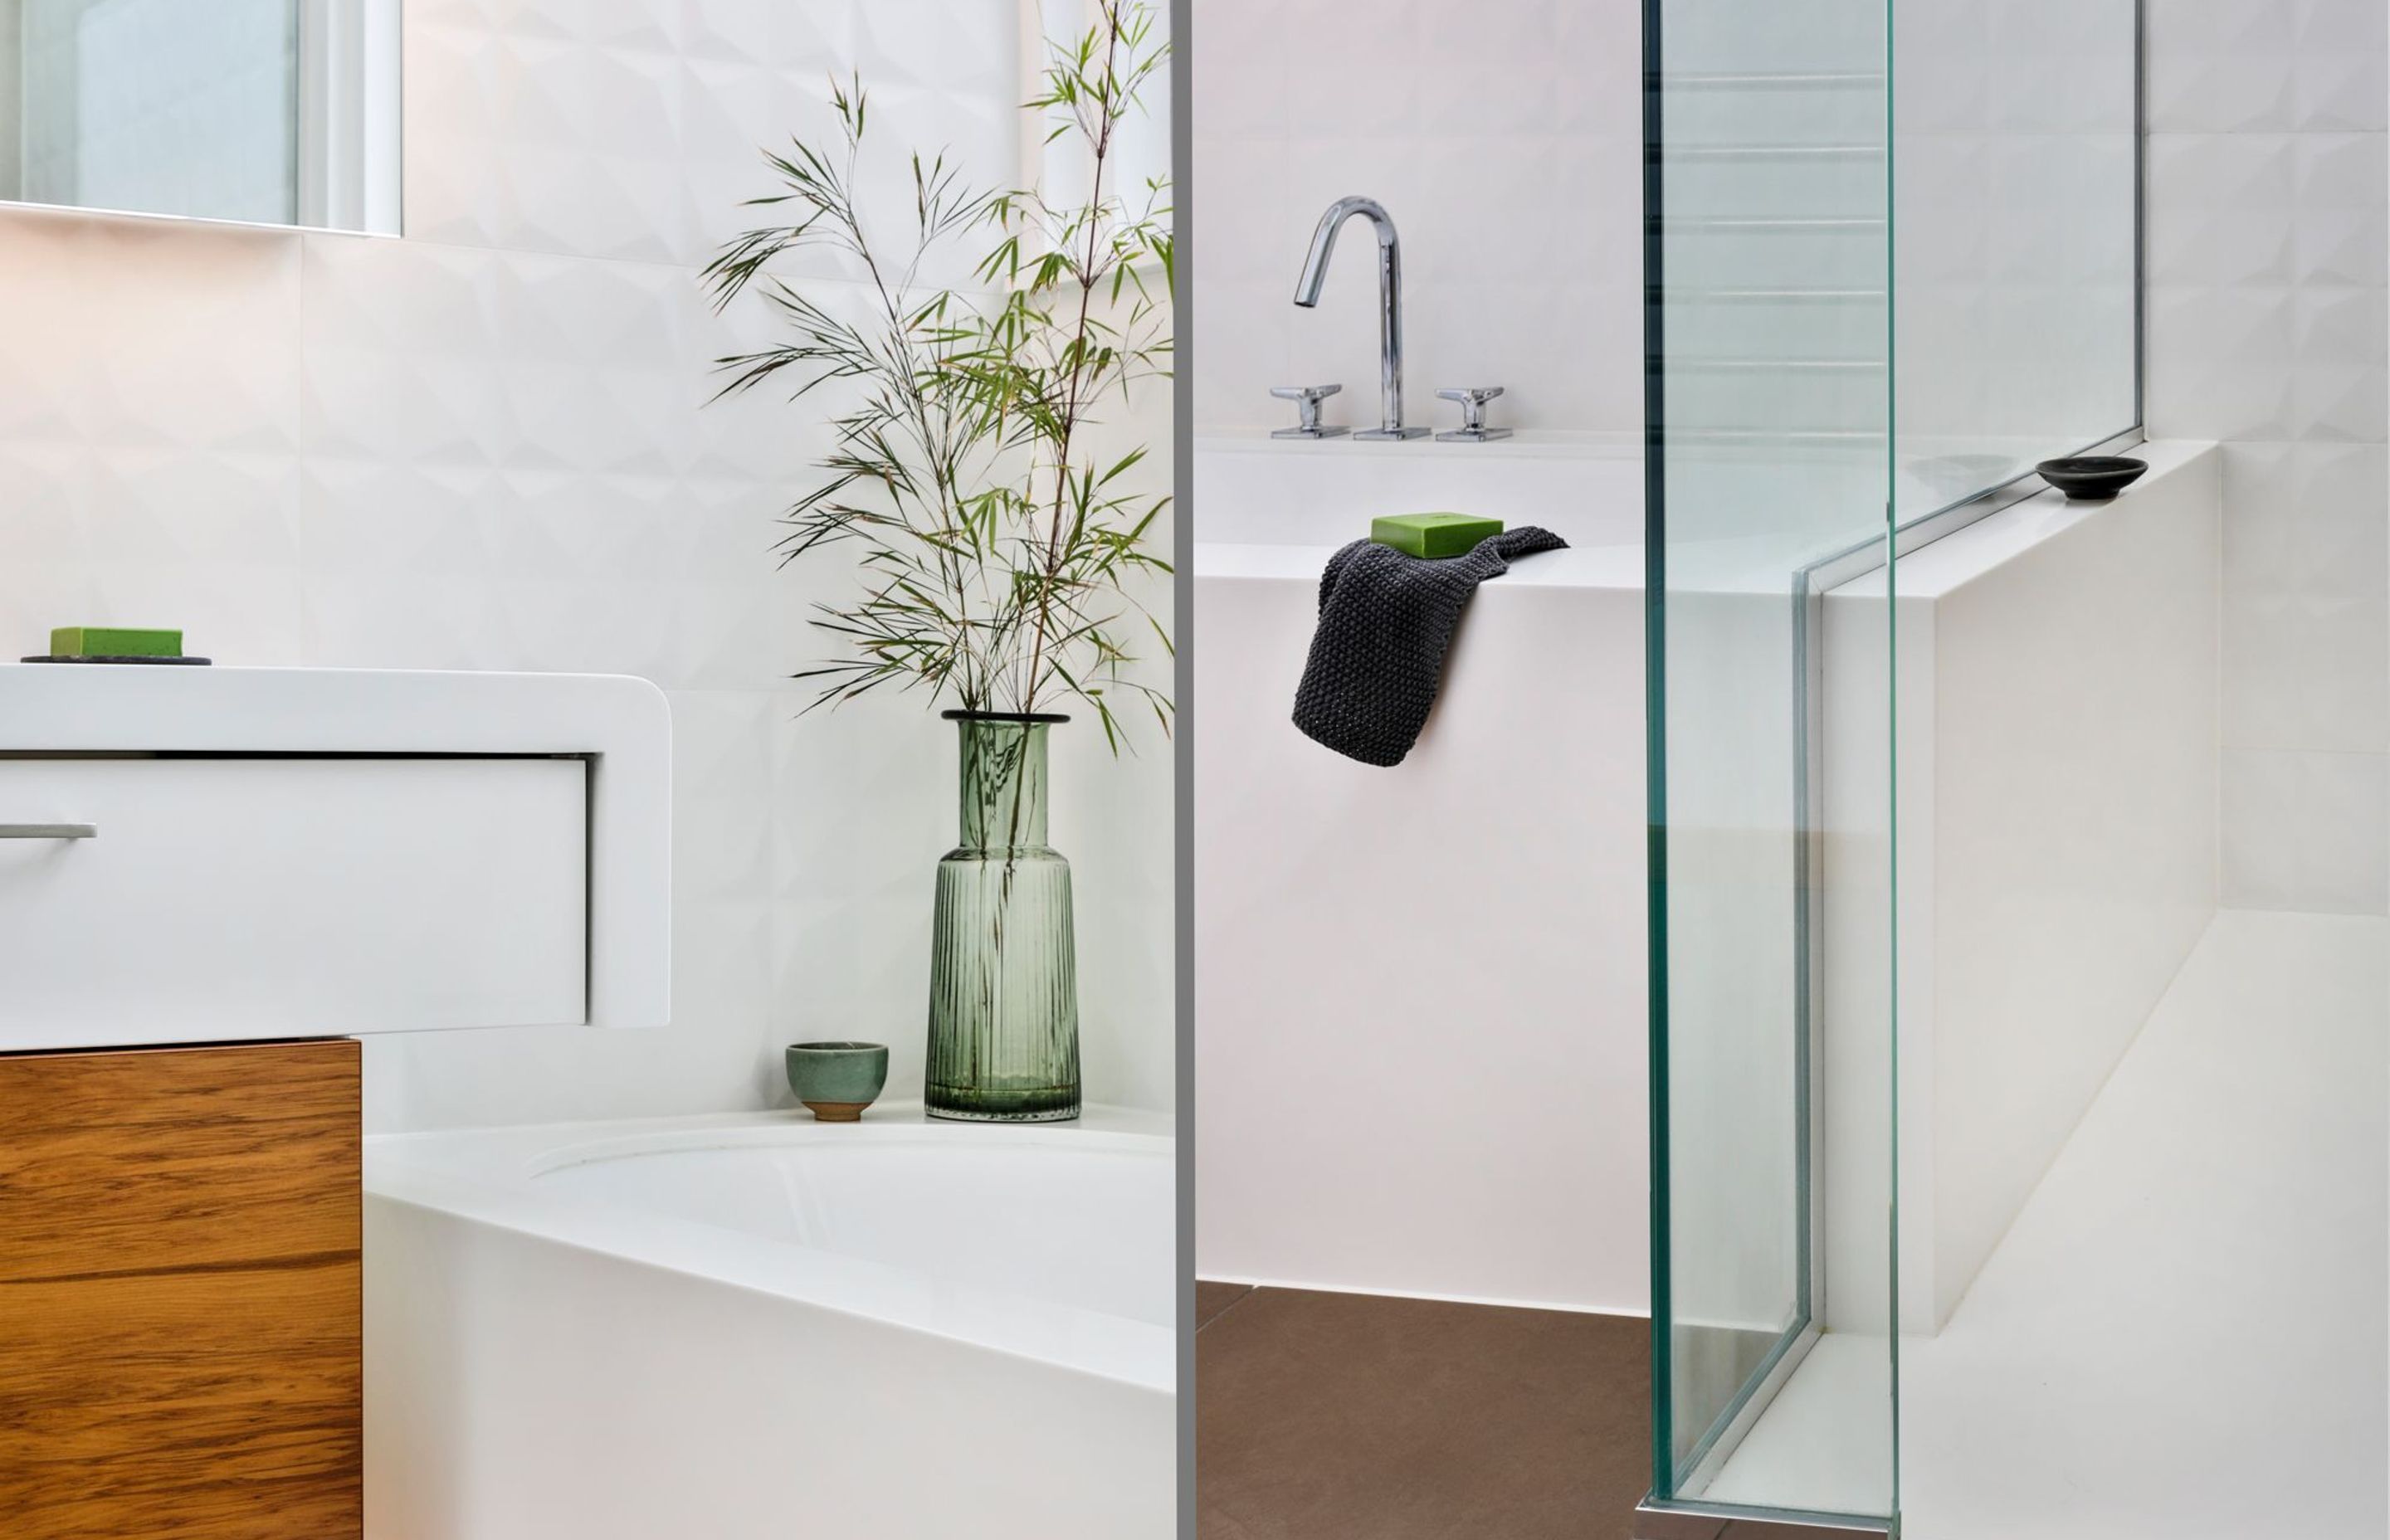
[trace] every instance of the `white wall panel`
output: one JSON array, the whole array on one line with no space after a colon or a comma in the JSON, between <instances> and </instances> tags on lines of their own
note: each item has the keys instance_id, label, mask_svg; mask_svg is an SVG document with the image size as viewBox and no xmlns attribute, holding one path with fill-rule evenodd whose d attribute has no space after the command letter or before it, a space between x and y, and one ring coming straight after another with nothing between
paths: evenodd
<instances>
[{"instance_id":1,"label":"white wall panel","mask_svg":"<svg viewBox=\"0 0 2390 1540\"><path fill-rule=\"evenodd\" d=\"M933 864L954 840L954 732L913 698L800 716L810 692L786 677L823 653L805 613L850 582L836 562L777 569L777 514L805 484L829 402L769 392L710 405L710 362L765 339L760 302L713 314L696 276L720 238L756 217L736 203L773 189L759 149L829 131L828 77L861 70L896 213L910 202L906 150L952 144L983 183L1016 174L1021 87L1015 0L408 0L405 62L407 239L384 241L0 212L0 285L13 300L0 340L0 648L31 653L57 623L183 624L194 649L233 663L630 672L662 685L675 710L675 1022L654 1033L524 1030L374 1048L367 1072L369 1122L377 1129L789 1106L778 1048L801 1037L867 1037L893 1045L891 1097L919 1094ZM1057 740L1055 840L1078 870L1085 1054L1090 1099L1172 1104L1171 758L1157 733L1115 766L1092 724L1073 724ZM788 272L828 305L865 303L852 269L807 257ZM1166 400L1137 430L1162 443Z\"/></svg>"},{"instance_id":2,"label":"white wall panel","mask_svg":"<svg viewBox=\"0 0 2390 1540\"><path fill-rule=\"evenodd\" d=\"M2225 903L2240 906L2380 913L2390 907L2390 854L2382 833L2390 785L2390 480L2385 474L2385 276L2390 275L2385 166L2385 11L2370 0L2148 0L2148 418L2152 434L2224 442L2222 813Z\"/></svg>"}]
</instances>

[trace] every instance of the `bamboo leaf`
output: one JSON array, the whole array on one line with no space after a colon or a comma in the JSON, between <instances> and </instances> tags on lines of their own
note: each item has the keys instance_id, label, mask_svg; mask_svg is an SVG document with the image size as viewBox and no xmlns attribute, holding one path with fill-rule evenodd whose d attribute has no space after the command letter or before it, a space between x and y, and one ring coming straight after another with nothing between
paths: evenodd
<instances>
[{"instance_id":1,"label":"bamboo leaf","mask_svg":"<svg viewBox=\"0 0 2390 1540\"><path fill-rule=\"evenodd\" d=\"M752 287L787 335L776 343L717 360L715 399L785 381L789 400L827 402L831 446L815 460L821 479L789 506L777 552L784 566L839 545L861 584L852 597L816 606L808 622L841 654L794 676L820 686L806 712L893 687L979 707L998 701L1026 711L1057 695L1086 704L1116 753L1128 743L1109 692L1125 689L1147 702L1166 736L1172 716L1167 695L1137 676L1124 626L1169 655L1171 639L1131 586L1172 569L1150 541L1169 501L1113 489L1149 453L1141 446L1097 448L1109 432L1096 406L1168 375L1167 295L1176 278L1164 178L1120 190L1116 131L1167 60L1150 0L1095 0L1087 28L1051 47L1029 108L1046 116L1048 145L1082 159L1083 199L1061 205L1038 187L976 191L944 152L905 151L914 198L909 244L890 247L867 229L857 191L880 173L864 154L869 101L859 73L829 83L838 135L764 155L778 187L749 203L777 219L731 239L699 276L716 310ZM830 247L861 265L867 313L826 307L827 290L775 276L789 252ZM961 270L995 297L985 301L919 282L943 248L963 241Z\"/></svg>"}]
</instances>

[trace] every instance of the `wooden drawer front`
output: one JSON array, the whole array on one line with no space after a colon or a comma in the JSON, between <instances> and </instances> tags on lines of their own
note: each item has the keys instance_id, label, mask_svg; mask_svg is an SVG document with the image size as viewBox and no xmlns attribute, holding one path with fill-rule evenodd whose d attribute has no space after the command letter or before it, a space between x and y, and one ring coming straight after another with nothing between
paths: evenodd
<instances>
[{"instance_id":1,"label":"wooden drawer front","mask_svg":"<svg viewBox=\"0 0 2390 1540\"><path fill-rule=\"evenodd\" d=\"M353 1177L360 1161L355 1043L301 1043L186 1049L0 1056L0 1283L305 1259L357 1251L360 1221Z\"/></svg>"},{"instance_id":2,"label":"wooden drawer front","mask_svg":"<svg viewBox=\"0 0 2390 1540\"><path fill-rule=\"evenodd\" d=\"M90 840L0 840L0 1050L106 1044L215 1041L444 1027L570 1023L586 1020L587 774L585 761L566 759L180 759L0 760L0 825L90 824L98 833Z\"/></svg>"},{"instance_id":3,"label":"wooden drawer front","mask_svg":"<svg viewBox=\"0 0 2390 1540\"><path fill-rule=\"evenodd\" d=\"M7 1110L9 1167L0 1171L0 1253L11 1266L0 1288L0 1533L14 1540L105 1540L171 1535L196 1540L353 1540L362 1531L360 1164L357 1044L336 1042L207 1049L0 1057L0 1107ZM79 1243L60 1225L78 1199L89 1226ZM51 1171L17 1158L20 1133Z\"/></svg>"}]
</instances>

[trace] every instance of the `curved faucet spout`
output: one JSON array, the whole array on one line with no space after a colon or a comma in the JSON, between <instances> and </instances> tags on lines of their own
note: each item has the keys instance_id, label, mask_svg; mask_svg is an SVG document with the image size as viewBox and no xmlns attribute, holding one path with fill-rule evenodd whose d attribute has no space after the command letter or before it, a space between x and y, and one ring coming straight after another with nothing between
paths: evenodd
<instances>
[{"instance_id":1,"label":"curved faucet spout","mask_svg":"<svg viewBox=\"0 0 2390 1540\"><path fill-rule=\"evenodd\" d=\"M1373 223L1381 248L1386 251L1399 253L1399 239L1390 216L1379 202L1365 197L1345 197L1336 201L1326 212L1316 227L1298 284L1294 303L1304 308L1316 308L1337 237L1346 220L1357 215Z\"/></svg>"},{"instance_id":2,"label":"curved faucet spout","mask_svg":"<svg viewBox=\"0 0 2390 1540\"><path fill-rule=\"evenodd\" d=\"M1297 286L1293 302L1303 308L1316 308L1338 234L1346 221L1357 215L1371 222L1378 238L1379 259L1382 414L1381 428L1354 435L1362 439L1401 439L1423 435L1425 429L1407 429L1403 422L1403 353L1400 242L1392 218L1380 203L1364 196L1341 198L1328 209L1316 227Z\"/></svg>"}]
</instances>

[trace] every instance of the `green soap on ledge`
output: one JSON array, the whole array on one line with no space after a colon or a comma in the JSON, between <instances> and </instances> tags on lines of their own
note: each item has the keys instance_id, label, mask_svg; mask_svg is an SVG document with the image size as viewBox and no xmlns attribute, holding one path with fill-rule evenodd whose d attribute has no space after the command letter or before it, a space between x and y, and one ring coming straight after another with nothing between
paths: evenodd
<instances>
[{"instance_id":1,"label":"green soap on ledge","mask_svg":"<svg viewBox=\"0 0 2390 1540\"><path fill-rule=\"evenodd\" d=\"M88 627L60 627L51 633L51 656L62 658L126 658L131 657L180 658L183 654L183 632L179 630Z\"/></svg>"},{"instance_id":2,"label":"green soap on ledge","mask_svg":"<svg viewBox=\"0 0 2390 1540\"><path fill-rule=\"evenodd\" d=\"M1370 540L1418 558L1439 558L1465 554L1484 539L1503 533L1504 525L1500 520L1446 512L1382 517L1373 520Z\"/></svg>"}]
</instances>

